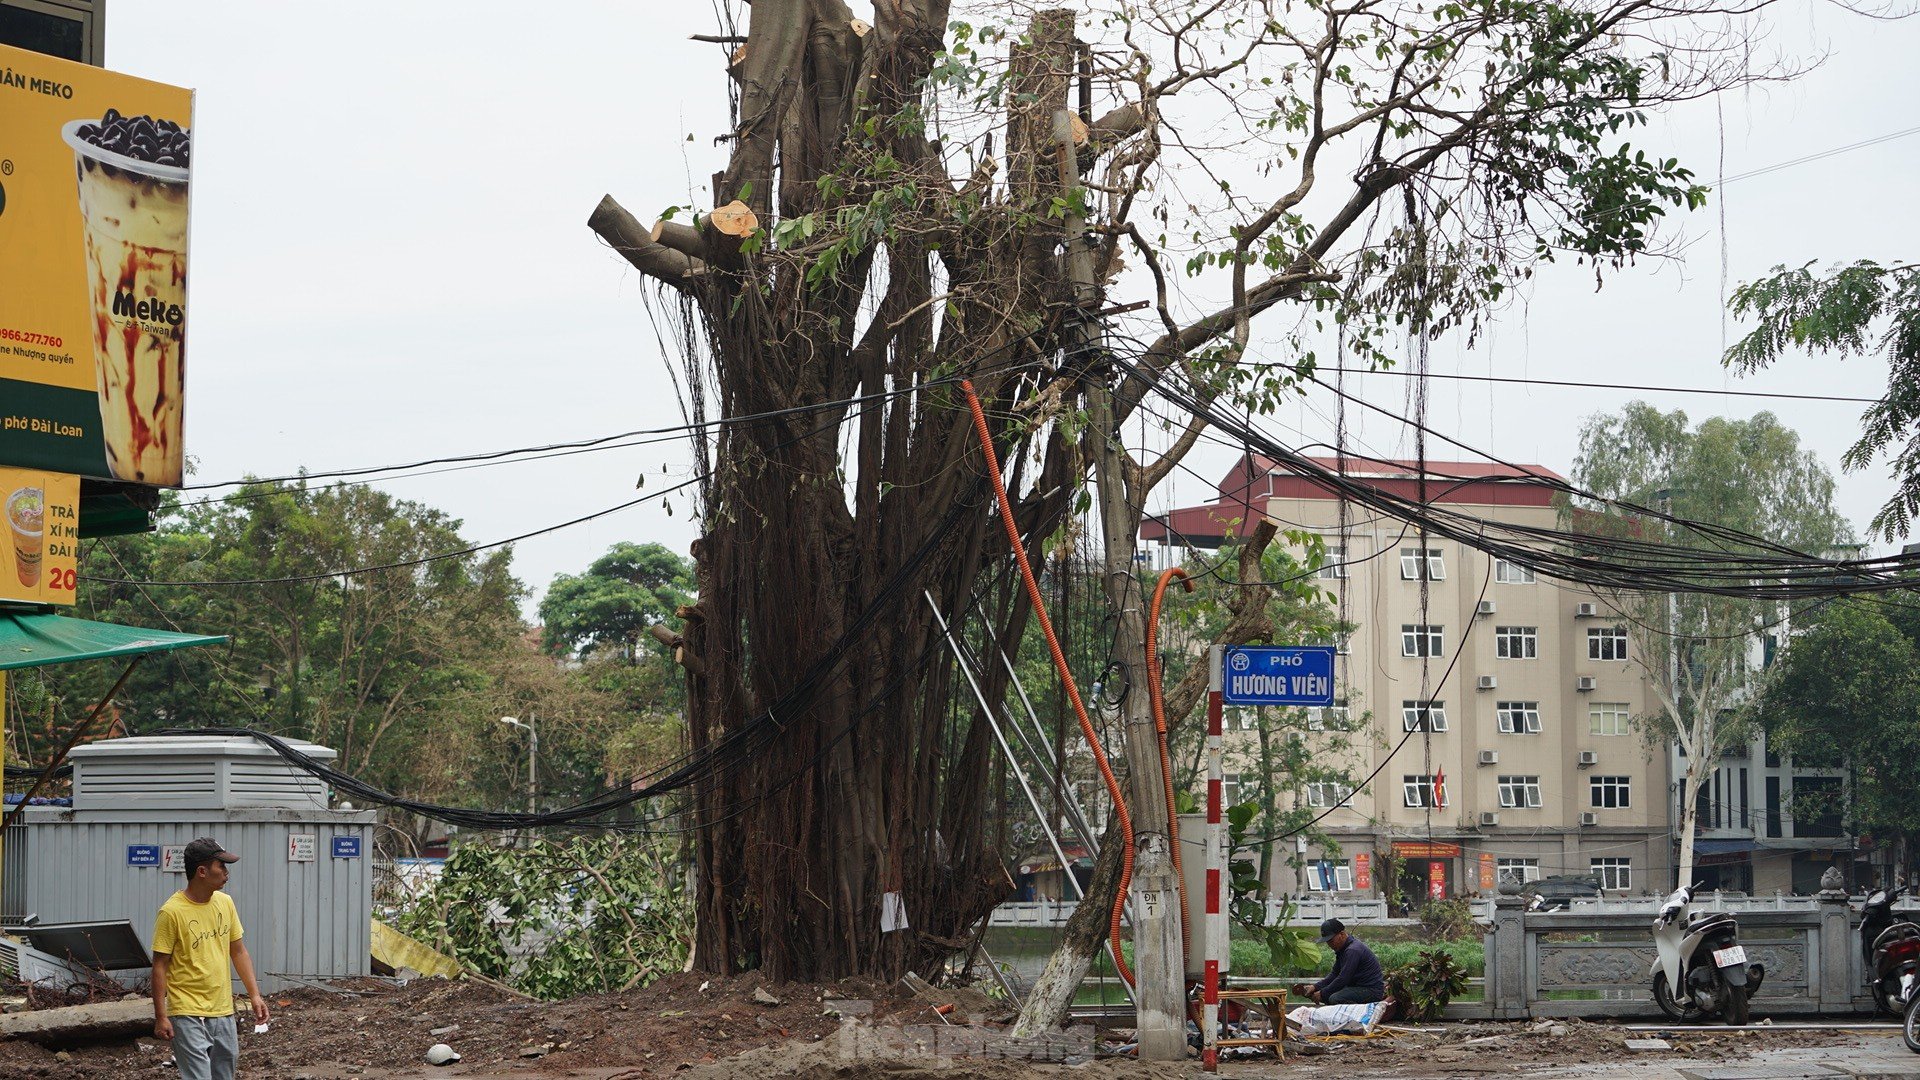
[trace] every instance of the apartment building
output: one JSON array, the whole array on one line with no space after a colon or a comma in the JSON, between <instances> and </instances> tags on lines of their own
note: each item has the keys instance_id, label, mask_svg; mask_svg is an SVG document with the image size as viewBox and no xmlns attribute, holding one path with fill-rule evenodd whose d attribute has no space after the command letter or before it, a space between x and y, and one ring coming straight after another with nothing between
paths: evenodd
<instances>
[{"instance_id":1,"label":"apartment building","mask_svg":"<svg viewBox=\"0 0 1920 1080\"><path fill-rule=\"evenodd\" d=\"M1336 597L1342 621L1354 628L1339 645L1336 707L1307 713L1307 734L1356 777L1374 776L1357 792L1331 784L1301 785L1297 804L1330 811L1320 825L1338 842L1338 852L1306 849L1303 869L1287 868L1274 886L1387 895L1382 868L1390 858L1400 866L1400 893L1407 898L1491 894L1502 874L1523 880L1558 874L1596 874L1612 896L1666 891L1671 873L1669 762L1630 722L1647 707L1627 630L1593 594L1447 540L1420 538L1410 525L1340 499L1316 481L1259 455L1246 455L1221 480L1216 499L1146 522L1142 539L1184 547L1217 548L1263 514L1281 528L1316 534L1328 548L1319 583ZM1556 476L1544 467L1428 461L1426 498L1487 520L1546 528L1558 525L1549 490L1526 479ZM1349 459L1347 478L1407 496L1421 491L1416 464ZM1258 717L1228 716L1230 761L1250 762Z\"/></svg>"}]
</instances>

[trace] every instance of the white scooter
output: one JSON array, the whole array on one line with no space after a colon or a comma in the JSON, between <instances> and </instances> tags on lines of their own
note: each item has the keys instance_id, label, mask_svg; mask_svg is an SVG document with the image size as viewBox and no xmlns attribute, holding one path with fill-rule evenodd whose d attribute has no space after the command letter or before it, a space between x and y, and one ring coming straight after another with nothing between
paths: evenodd
<instances>
[{"instance_id":1,"label":"white scooter","mask_svg":"<svg viewBox=\"0 0 1920 1080\"><path fill-rule=\"evenodd\" d=\"M1750 997L1757 992L1765 974L1761 964L1748 964L1744 948L1739 944L1736 920L1727 912L1694 912L1690 908L1698 884L1678 889L1666 899L1651 927L1658 954L1650 970L1654 999L1664 1013L1675 1021L1694 1021L1715 1013L1730 1025L1743 1026L1750 1020Z\"/></svg>"}]
</instances>

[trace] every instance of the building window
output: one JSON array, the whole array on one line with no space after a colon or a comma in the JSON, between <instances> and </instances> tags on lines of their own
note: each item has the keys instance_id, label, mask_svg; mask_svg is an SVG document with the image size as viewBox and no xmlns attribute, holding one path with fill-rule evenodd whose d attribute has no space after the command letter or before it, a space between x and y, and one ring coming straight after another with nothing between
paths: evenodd
<instances>
[{"instance_id":1,"label":"building window","mask_svg":"<svg viewBox=\"0 0 1920 1080\"><path fill-rule=\"evenodd\" d=\"M1435 800L1434 784L1432 775L1403 775L1403 806L1410 808L1444 808L1447 804L1447 792L1443 789L1439 794L1442 798Z\"/></svg>"},{"instance_id":2,"label":"building window","mask_svg":"<svg viewBox=\"0 0 1920 1080\"><path fill-rule=\"evenodd\" d=\"M1627 703L1595 702L1589 705L1590 734L1596 736L1621 736L1629 733L1630 715L1630 707Z\"/></svg>"},{"instance_id":3,"label":"building window","mask_svg":"<svg viewBox=\"0 0 1920 1080\"><path fill-rule=\"evenodd\" d=\"M1345 892L1352 891L1353 883L1351 868L1346 861L1317 860L1307 867L1310 888L1315 891L1334 891Z\"/></svg>"},{"instance_id":4,"label":"building window","mask_svg":"<svg viewBox=\"0 0 1920 1080\"><path fill-rule=\"evenodd\" d=\"M1318 577L1324 579L1344 579L1349 577L1349 571L1346 559L1346 547L1329 545L1324 548L1323 560L1317 572Z\"/></svg>"},{"instance_id":5,"label":"building window","mask_svg":"<svg viewBox=\"0 0 1920 1080\"><path fill-rule=\"evenodd\" d=\"M1431 732L1444 732L1448 730L1448 723L1443 700L1432 700L1424 702L1416 700L1404 700L1403 705L1403 730L1409 732L1424 730Z\"/></svg>"},{"instance_id":6,"label":"building window","mask_svg":"<svg viewBox=\"0 0 1920 1080\"><path fill-rule=\"evenodd\" d=\"M1443 627L1435 624L1402 624L1402 655L1406 657L1438 657L1444 655L1443 636Z\"/></svg>"},{"instance_id":7,"label":"building window","mask_svg":"<svg viewBox=\"0 0 1920 1080\"><path fill-rule=\"evenodd\" d=\"M1223 807L1229 807L1238 805L1240 801L1240 778L1238 772L1223 772L1222 777L1222 786L1221 795Z\"/></svg>"},{"instance_id":8,"label":"building window","mask_svg":"<svg viewBox=\"0 0 1920 1080\"><path fill-rule=\"evenodd\" d=\"M1310 707L1305 710L1307 730L1317 732L1330 730L1337 731L1349 731L1349 707L1343 703L1329 707Z\"/></svg>"},{"instance_id":9,"label":"building window","mask_svg":"<svg viewBox=\"0 0 1920 1080\"><path fill-rule=\"evenodd\" d=\"M1610 890L1627 890L1631 888L1631 877L1630 860L1626 858L1610 857L1597 857L1590 860L1591 871L1598 880L1600 888Z\"/></svg>"},{"instance_id":10,"label":"building window","mask_svg":"<svg viewBox=\"0 0 1920 1080\"><path fill-rule=\"evenodd\" d=\"M1532 567L1502 558L1495 561L1495 582L1505 584L1531 584L1535 582L1535 573Z\"/></svg>"},{"instance_id":11,"label":"building window","mask_svg":"<svg viewBox=\"0 0 1920 1080\"><path fill-rule=\"evenodd\" d=\"M1541 876L1539 860L1535 858L1496 858L1496 865L1499 882L1511 881L1523 885L1527 882L1538 880Z\"/></svg>"},{"instance_id":12,"label":"building window","mask_svg":"<svg viewBox=\"0 0 1920 1080\"><path fill-rule=\"evenodd\" d=\"M1497 626L1496 631L1497 657L1507 659L1537 659L1537 627L1529 626Z\"/></svg>"},{"instance_id":13,"label":"building window","mask_svg":"<svg viewBox=\"0 0 1920 1080\"><path fill-rule=\"evenodd\" d=\"M1589 778L1590 796L1590 806L1597 809L1630 808L1630 776L1595 776Z\"/></svg>"},{"instance_id":14,"label":"building window","mask_svg":"<svg viewBox=\"0 0 1920 1080\"><path fill-rule=\"evenodd\" d=\"M1228 708L1223 710L1222 723L1223 731L1252 731L1258 729L1258 718L1255 708Z\"/></svg>"},{"instance_id":15,"label":"building window","mask_svg":"<svg viewBox=\"0 0 1920 1080\"><path fill-rule=\"evenodd\" d=\"M1504 775L1498 777L1499 805L1503 808L1524 808L1533 809L1542 807L1542 796L1538 776Z\"/></svg>"},{"instance_id":16,"label":"building window","mask_svg":"<svg viewBox=\"0 0 1920 1080\"><path fill-rule=\"evenodd\" d=\"M1400 553L1400 571L1403 580L1420 580L1424 563L1425 579L1432 581L1445 580L1444 562L1441 549L1435 548L1401 548Z\"/></svg>"},{"instance_id":17,"label":"building window","mask_svg":"<svg viewBox=\"0 0 1920 1080\"><path fill-rule=\"evenodd\" d=\"M1537 734L1541 732L1542 726L1538 703L1534 701L1503 701L1496 704L1500 732L1506 734Z\"/></svg>"},{"instance_id":18,"label":"building window","mask_svg":"<svg viewBox=\"0 0 1920 1080\"><path fill-rule=\"evenodd\" d=\"M1305 785L1306 806L1314 808L1326 808L1352 805L1353 787L1336 782L1312 782Z\"/></svg>"},{"instance_id":19,"label":"building window","mask_svg":"<svg viewBox=\"0 0 1920 1080\"><path fill-rule=\"evenodd\" d=\"M1627 649L1627 633L1624 628L1612 627L1588 628L1588 659L1598 661L1624 661L1628 658Z\"/></svg>"}]
</instances>

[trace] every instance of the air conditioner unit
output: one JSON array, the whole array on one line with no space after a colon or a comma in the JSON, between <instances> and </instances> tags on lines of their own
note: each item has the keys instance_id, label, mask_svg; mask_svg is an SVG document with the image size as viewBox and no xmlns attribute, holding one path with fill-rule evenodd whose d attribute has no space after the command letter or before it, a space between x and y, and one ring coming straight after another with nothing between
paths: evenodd
<instances>
[{"instance_id":1,"label":"air conditioner unit","mask_svg":"<svg viewBox=\"0 0 1920 1080\"><path fill-rule=\"evenodd\" d=\"M1483 691L1497 688L1497 678L1493 675L1482 675L1478 677L1477 684L1478 689Z\"/></svg>"},{"instance_id":2,"label":"air conditioner unit","mask_svg":"<svg viewBox=\"0 0 1920 1080\"><path fill-rule=\"evenodd\" d=\"M1576 604L1575 613L1575 618L1592 618L1598 616L1597 604L1593 602L1581 602Z\"/></svg>"},{"instance_id":3,"label":"air conditioner unit","mask_svg":"<svg viewBox=\"0 0 1920 1080\"><path fill-rule=\"evenodd\" d=\"M1596 686L1596 680L1594 676L1586 675L1576 676L1575 685L1576 691L1585 692L1590 692L1595 690Z\"/></svg>"},{"instance_id":4,"label":"air conditioner unit","mask_svg":"<svg viewBox=\"0 0 1920 1080\"><path fill-rule=\"evenodd\" d=\"M1500 814L1494 812L1482 812L1479 816L1479 822L1481 826L1498 826Z\"/></svg>"},{"instance_id":5,"label":"air conditioner unit","mask_svg":"<svg viewBox=\"0 0 1920 1080\"><path fill-rule=\"evenodd\" d=\"M1496 609L1495 601L1488 599L1481 599L1477 605L1477 614L1483 616L1495 614Z\"/></svg>"},{"instance_id":6,"label":"air conditioner unit","mask_svg":"<svg viewBox=\"0 0 1920 1080\"><path fill-rule=\"evenodd\" d=\"M1579 751L1578 760L1579 767L1589 767L1597 765L1597 752L1590 750Z\"/></svg>"},{"instance_id":7,"label":"air conditioner unit","mask_svg":"<svg viewBox=\"0 0 1920 1080\"><path fill-rule=\"evenodd\" d=\"M1483 766L1497 764L1499 759L1497 750L1480 750L1478 756L1478 763Z\"/></svg>"},{"instance_id":8,"label":"air conditioner unit","mask_svg":"<svg viewBox=\"0 0 1920 1080\"><path fill-rule=\"evenodd\" d=\"M1580 824L1583 826L1595 826L1599 824L1598 814L1591 812L1583 812L1580 816Z\"/></svg>"}]
</instances>

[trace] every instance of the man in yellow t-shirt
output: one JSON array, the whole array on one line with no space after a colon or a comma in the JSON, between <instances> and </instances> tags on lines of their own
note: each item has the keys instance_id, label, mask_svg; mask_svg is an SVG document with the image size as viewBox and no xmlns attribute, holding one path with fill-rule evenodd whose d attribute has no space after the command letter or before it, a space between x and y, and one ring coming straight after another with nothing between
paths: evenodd
<instances>
[{"instance_id":1,"label":"man in yellow t-shirt","mask_svg":"<svg viewBox=\"0 0 1920 1080\"><path fill-rule=\"evenodd\" d=\"M249 996L255 1023L266 1023L270 1017L267 1002L261 995L233 901L222 890L229 878L228 865L239 860L212 838L199 838L185 847L186 886L161 905L153 934L152 983L156 1037L171 1041L180 1080L234 1080L238 1047L231 983L237 972Z\"/></svg>"}]
</instances>

